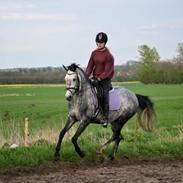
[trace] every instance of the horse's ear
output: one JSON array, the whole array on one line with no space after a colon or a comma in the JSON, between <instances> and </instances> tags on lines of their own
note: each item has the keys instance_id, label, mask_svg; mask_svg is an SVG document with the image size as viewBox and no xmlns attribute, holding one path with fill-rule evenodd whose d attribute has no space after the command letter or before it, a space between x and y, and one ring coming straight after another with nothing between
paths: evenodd
<instances>
[{"instance_id":1,"label":"horse's ear","mask_svg":"<svg viewBox=\"0 0 183 183\"><path fill-rule=\"evenodd\" d=\"M62 65L65 70L68 71L68 68L66 66Z\"/></svg>"}]
</instances>

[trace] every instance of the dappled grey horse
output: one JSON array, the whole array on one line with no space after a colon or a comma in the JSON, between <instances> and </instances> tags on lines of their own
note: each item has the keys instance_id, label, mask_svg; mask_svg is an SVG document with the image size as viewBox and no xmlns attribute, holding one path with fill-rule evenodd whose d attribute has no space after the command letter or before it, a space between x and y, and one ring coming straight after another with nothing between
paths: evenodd
<instances>
[{"instance_id":1,"label":"dappled grey horse","mask_svg":"<svg viewBox=\"0 0 183 183\"><path fill-rule=\"evenodd\" d=\"M90 123L96 123L100 124L100 122L102 115L97 97L96 91L94 87L91 83L89 79L84 72L77 64L72 64L67 67L64 66L67 72L65 77L66 87L66 92L65 96L69 103L68 118L64 128L61 130L55 152L54 156L54 160L59 159L59 152L61 148L61 144L64 136L69 129L77 122L80 122L79 126L72 138L72 143L74 144L75 150L79 155L80 157L84 157L84 152L80 148L77 142L78 138ZM140 126L143 130L148 131L152 131L154 126L155 118L155 112L152 101L146 96L136 94L126 88L122 87L117 87L110 91L109 100L110 107L109 116L109 121L111 124L113 134L111 138L107 142L101 146L101 151L105 149L108 144L114 141L114 145L111 153L109 156L110 159L114 159L116 153L120 142L122 138L121 130L127 121L133 116L137 113L137 120Z\"/></svg>"}]
</instances>

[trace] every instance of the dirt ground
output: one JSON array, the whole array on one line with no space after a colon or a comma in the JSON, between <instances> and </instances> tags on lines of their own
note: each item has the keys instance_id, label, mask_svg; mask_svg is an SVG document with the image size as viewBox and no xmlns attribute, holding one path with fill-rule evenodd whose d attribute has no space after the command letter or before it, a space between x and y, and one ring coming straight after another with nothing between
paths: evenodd
<instances>
[{"instance_id":1,"label":"dirt ground","mask_svg":"<svg viewBox=\"0 0 183 183\"><path fill-rule=\"evenodd\" d=\"M147 160L131 160L123 160L110 162L106 162L94 165L79 164L67 163L59 163L59 164L47 167L23 169L22 168L11 170L6 171L0 174L0 183L62 183L95 183L93 182L100 183L136 183L183 183L183 159L169 159Z\"/></svg>"}]
</instances>

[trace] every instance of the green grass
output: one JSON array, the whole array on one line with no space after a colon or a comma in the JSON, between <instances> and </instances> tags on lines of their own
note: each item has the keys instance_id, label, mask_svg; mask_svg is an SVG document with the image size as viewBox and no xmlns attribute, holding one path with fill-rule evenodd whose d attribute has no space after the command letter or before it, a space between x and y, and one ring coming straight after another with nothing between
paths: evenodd
<instances>
[{"instance_id":1,"label":"green grass","mask_svg":"<svg viewBox=\"0 0 183 183\"><path fill-rule=\"evenodd\" d=\"M67 103L64 97L65 93L64 85L14 85L12 86L0 86L0 147L7 142L8 144L17 143L22 147L15 149L4 148L0 149L0 169L13 167L26 166L37 166L51 164L55 146L59 133L65 122L67 115ZM162 156L183 157L183 85L145 85L137 82L135 83L118 83L112 85L119 85L124 86L137 93L150 96L155 105L158 119L155 132L150 133L144 132L140 129L136 130L136 117L132 118L125 126L123 130L124 141L120 145L116 158L119 159L124 156L133 157L157 157ZM86 153L86 157L82 162L96 162L98 159L95 154L95 150L111 136L111 132L110 128L104 129L97 125L92 125L88 127L79 140L81 147ZM78 125L75 125L71 130L71 134L66 137L62 146L61 157L61 161L66 162L80 162L81 160L76 153L69 139L73 134ZM23 122L25 117L29 117L29 129L30 135L29 137L30 147L23 147ZM109 153L112 147L112 144L106 149L105 154ZM45 143L36 143L45 138Z\"/></svg>"},{"instance_id":2,"label":"green grass","mask_svg":"<svg viewBox=\"0 0 183 183\"><path fill-rule=\"evenodd\" d=\"M28 117L31 122L31 129L36 129L38 128L53 125L58 125L61 120L66 118L67 114L67 104L64 98L64 90L63 86L55 86L51 87L49 84L48 86L42 85L44 86L38 85L39 86L34 85L34 86L11 87L0 87L0 118L4 121L12 119L19 122L23 121L25 117Z\"/></svg>"}]
</instances>

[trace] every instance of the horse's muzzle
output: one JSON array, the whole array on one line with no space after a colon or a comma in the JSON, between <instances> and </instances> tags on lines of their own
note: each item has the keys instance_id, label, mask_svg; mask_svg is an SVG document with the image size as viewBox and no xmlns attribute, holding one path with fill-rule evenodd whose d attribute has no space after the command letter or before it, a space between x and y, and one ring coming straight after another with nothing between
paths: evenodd
<instances>
[{"instance_id":1,"label":"horse's muzzle","mask_svg":"<svg viewBox=\"0 0 183 183\"><path fill-rule=\"evenodd\" d=\"M67 99L65 100L71 101L72 97L73 96L69 96L65 97Z\"/></svg>"},{"instance_id":2,"label":"horse's muzzle","mask_svg":"<svg viewBox=\"0 0 183 183\"><path fill-rule=\"evenodd\" d=\"M67 91L65 95L66 100L70 101L72 98L72 93L69 91Z\"/></svg>"}]
</instances>

